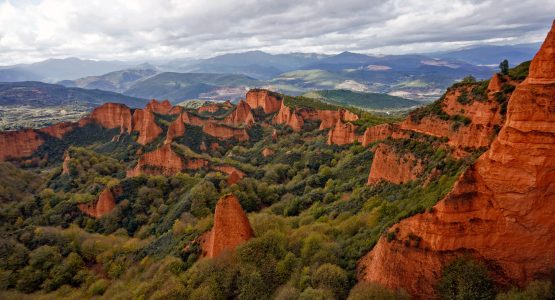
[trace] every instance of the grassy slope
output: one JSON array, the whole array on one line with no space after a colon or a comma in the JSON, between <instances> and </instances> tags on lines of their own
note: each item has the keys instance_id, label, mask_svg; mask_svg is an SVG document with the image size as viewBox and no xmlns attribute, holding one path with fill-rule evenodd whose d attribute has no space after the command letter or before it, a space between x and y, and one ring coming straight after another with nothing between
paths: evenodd
<instances>
[{"instance_id":1,"label":"grassy slope","mask_svg":"<svg viewBox=\"0 0 555 300\"><path fill-rule=\"evenodd\" d=\"M386 109L408 108L420 105L420 102L390 95L385 94L357 92L346 90L324 90L322 91L315 91L306 93L302 96L323 100L322 101L340 105L347 105L357 107L363 109L379 109L377 110Z\"/></svg>"}]
</instances>

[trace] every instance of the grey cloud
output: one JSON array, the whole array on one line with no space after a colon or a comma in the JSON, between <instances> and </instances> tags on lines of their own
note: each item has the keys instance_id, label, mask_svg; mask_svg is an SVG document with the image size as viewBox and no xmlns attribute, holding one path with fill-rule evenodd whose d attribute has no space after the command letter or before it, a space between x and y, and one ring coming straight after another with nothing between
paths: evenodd
<instances>
[{"instance_id":1,"label":"grey cloud","mask_svg":"<svg viewBox=\"0 0 555 300\"><path fill-rule=\"evenodd\" d=\"M464 45L487 43L513 43L537 41L547 31L555 14L555 2L551 0L500 0L496 1L436 0L423 1L411 0L314 0L254 0L238 1L222 0L204 1L200 0L174 1L136 0L87 1L53 0L30 1L0 0L0 65L38 60L47 58L72 56L97 59L151 60L190 57L208 57L219 54L259 49L275 53L315 51L329 53L352 51L367 53L398 53L443 50Z\"/></svg>"}]
</instances>

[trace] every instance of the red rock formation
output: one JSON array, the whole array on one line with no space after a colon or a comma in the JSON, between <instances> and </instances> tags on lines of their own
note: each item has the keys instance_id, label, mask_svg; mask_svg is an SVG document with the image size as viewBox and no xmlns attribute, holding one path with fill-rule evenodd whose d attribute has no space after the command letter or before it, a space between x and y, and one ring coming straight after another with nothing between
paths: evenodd
<instances>
[{"instance_id":1,"label":"red rock formation","mask_svg":"<svg viewBox=\"0 0 555 300\"><path fill-rule=\"evenodd\" d=\"M46 133L51 136L58 138L58 139L62 139L65 134L73 130L78 127L78 123L68 122L62 122L44 128L38 129L42 132Z\"/></svg>"},{"instance_id":2,"label":"red rock formation","mask_svg":"<svg viewBox=\"0 0 555 300\"><path fill-rule=\"evenodd\" d=\"M212 169L226 174L231 176L233 174L240 179L241 179L247 175L242 171L232 166L228 165L220 165L218 166L213 166Z\"/></svg>"},{"instance_id":3,"label":"red rock formation","mask_svg":"<svg viewBox=\"0 0 555 300\"><path fill-rule=\"evenodd\" d=\"M202 168L208 165L208 161L207 161L203 159L188 159L185 164L185 169L192 170L197 170Z\"/></svg>"},{"instance_id":4,"label":"red rock formation","mask_svg":"<svg viewBox=\"0 0 555 300\"><path fill-rule=\"evenodd\" d=\"M155 150L144 154L139 159L137 164L133 170L128 171L127 176L137 176L141 174L147 174L156 175L160 174L170 176L175 174L185 169L185 164L180 156L173 151L170 144L166 144Z\"/></svg>"},{"instance_id":5,"label":"red rock formation","mask_svg":"<svg viewBox=\"0 0 555 300\"><path fill-rule=\"evenodd\" d=\"M388 242L383 236L372 251L359 262L359 279L378 283L393 288L403 288L416 298L434 297L434 286L439 278L442 266L453 257L468 253L496 264L495 277L499 282L512 282L521 286L538 276L551 272L555 262L555 220L552 215L555 210L555 75L555 29L553 28L532 63L528 79L518 86L510 98L506 121L501 131L489 149L459 179L450 193L433 207L433 211L413 216L402 221L391 229L398 231L396 241ZM421 239L418 247L405 247L401 241L411 234Z\"/></svg>"},{"instance_id":6,"label":"red rock formation","mask_svg":"<svg viewBox=\"0 0 555 300\"><path fill-rule=\"evenodd\" d=\"M493 93L501 91L502 86L503 84L502 75L495 73L490 80L489 84L487 89L489 93Z\"/></svg>"},{"instance_id":7,"label":"red rock formation","mask_svg":"<svg viewBox=\"0 0 555 300\"><path fill-rule=\"evenodd\" d=\"M280 109L280 105L282 100L277 98L274 93L267 90L258 89L254 89L247 92L246 97L246 101L252 109L256 108L261 107L264 111L267 114L276 112Z\"/></svg>"},{"instance_id":8,"label":"red rock formation","mask_svg":"<svg viewBox=\"0 0 555 300\"><path fill-rule=\"evenodd\" d=\"M236 172L234 170L232 173L228 175L228 177L226 181L228 185L236 184L238 182L243 178Z\"/></svg>"},{"instance_id":9,"label":"red rock formation","mask_svg":"<svg viewBox=\"0 0 555 300\"><path fill-rule=\"evenodd\" d=\"M238 141L245 141L249 139L248 134L245 128L235 128L224 125L210 122L203 126L203 132L222 140L234 139Z\"/></svg>"},{"instance_id":10,"label":"red rock formation","mask_svg":"<svg viewBox=\"0 0 555 300\"><path fill-rule=\"evenodd\" d=\"M156 124L154 114L148 110L136 109L133 114L133 131L139 131L139 136L136 142L142 145L145 145L155 140L162 133L162 129Z\"/></svg>"},{"instance_id":11,"label":"red rock formation","mask_svg":"<svg viewBox=\"0 0 555 300\"><path fill-rule=\"evenodd\" d=\"M10 131L0 132L0 161L4 161L8 159L18 158L31 156L45 141L37 134L35 130L29 129L17 131Z\"/></svg>"},{"instance_id":12,"label":"red rock formation","mask_svg":"<svg viewBox=\"0 0 555 300\"><path fill-rule=\"evenodd\" d=\"M206 257L213 258L225 251L233 251L239 245L252 238L254 234L247 217L240 204L238 199L234 195L228 194L220 199L216 206L214 217L214 224L206 241L202 244L203 252Z\"/></svg>"},{"instance_id":13,"label":"red rock formation","mask_svg":"<svg viewBox=\"0 0 555 300\"><path fill-rule=\"evenodd\" d=\"M272 133L272 140L273 142L277 142L278 136L277 131L275 128Z\"/></svg>"},{"instance_id":14,"label":"red rock formation","mask_svg":"<svg viewBox=\"0 0 555 300\"><path fill-rule=\"evenodd\" d=\"M106 103L94 109L90 116L81 120L79 123L82 126L86 124L91 121L96 123L104 127L109 129L116 128L120 128L122 132L126 132L130 133L133 127L132 124L132 118L130 109L126 106L122 104L114 103Z\"/></svg>"},{"instance_id":15,"label":"red rock formation","mask_svg":"<svg viewBox=\"0 0 555 300\"><path fill-rule=\"evenodd\" d=\"M173 106L170 111L169 114L172 115L176 115L180 114L184 111L183 107L179 106Z\"/></svg>"},{"instance_id":16,"label":"red rock formation","mask_svg":"<svg viewBox=\"0 0 555 300\"><path fill-rule=\"evenodd\" d=\"M398 126L393 124L386 123L370 127L368 127L365 131L362 138L361 143L366 148L368 145L377 141L383 140L393 135L393 134L398 128Z\"/></svg>"},{"instance_id":17,"label":"red rock formation","mask_svg":"<svg viewBox=\"0 0 555 300\"><path fill-rule=\"evenodd\" d=\"M208 112L209 113L213 113L217 112L220 108L220 106L216 103L209 103L209 104L201 106L198 110L197 109L198 113Z\"/></svg>"},{"instance_id":18,"label":"red rock formation","mask_svg":"<svg viewBox=\"0 0 555 300\"><path fill-rule=\"evenodd\" d=\"M262 152L263 157L268 157L273 155L274 153L274 151L272 149L268 148L264 148Z\"/></svg>"},{"instance_id":19,"label":"red rock formation","mask_svg":"<svg viewBox=\"0 0 555 300\"><path fill-rule=\"evenodd\" d=\"M185 134L185 124L183 120L183 116L181 113L170 125L168 128L166 138L164 142L165 144L170 143L172 142L174 138L184 136Z\"/></svg>"},{"instance_id":20,"label":"red rock formation","mask_svg":"<svg viewBox=\"0 0 555 300\"><path fill-rule=\"evenodd\" d=\"M234 111L224 118L224 123L230 125L245 125L249 126L255 123L255 120L250 107L245 101L241 100L236 107Z\"/></svg>"},{"instance_id":21,"label":"red rock formation","mask_svg":"<svg viewBox=\"0 0 555 300\"><path fill-rule=\"evenodd\" d=\"M166 115L171 113L173 107L169 101L167 100L161 101L163 102L159 102L155 99L152 99L146 106L145 110L149 111L153 113L161 114Z\"/></svg>"},{"instance_id":22,"label":"red rock formation","mask_svg":"<svg viewBox=\"0 0 555 300\"><path fill-rule=\"evenodd\" d=\"M66 150L64 153L64 159L62 165L62 174L70 175L69 174L70 172L69 167L69 163L71 158L68 151Z\"/></svg>"},{"instance_id":23,"label":"red rock formation","mask_svg":"<svg viewBox=\"0 0 555 300\"><path fill-rule=\"evenodd\" d=\"M327 144L330 145L334 144L339 145L352 144L357 140L355 131L357 127L351 123L344 123L339 119L338 119L334 128L329 131L328 136Z\"/></svg>"},{"instance_id":24,"label":"red rock formation","mask_svg":"<svg viewBox=\"0 0 555 300\"><path fill-rule=\"evenodd\" d=\"M375 184L381 181L386 181L398 184L405 183L417 179L418 175L423 171L423 167L420 161L415 158L413 154L409 152L400 154L392 147L382 143L376 146L375 152L368 180L368 184Z\"/></svg>"},{"instance_id":25,"label":"red rock formation","mask_svg":"<svg viewBox=\"0 0 555 300\"><path fill-rule=\"evenodd\" d=\"M105 188L101 193L98 198L94 203L90 204L79 204L78 207L82 212L90 216L95 218L99 218L111 212L115 207L115 196L110 188Z\"/></svg>"},{"instance_id":26,"label":"red rock formation","mask_svg":"<svg viewBox=\"0 0 555 300\"><path fill-rule=\"evenodd\" d=\"M303 118L282 102L280 108L278 112L273 119L273 123L278 124L282 124L290 126L294 131L298 132L301 130L304 123Z\"/></svg>"}]
</instances>

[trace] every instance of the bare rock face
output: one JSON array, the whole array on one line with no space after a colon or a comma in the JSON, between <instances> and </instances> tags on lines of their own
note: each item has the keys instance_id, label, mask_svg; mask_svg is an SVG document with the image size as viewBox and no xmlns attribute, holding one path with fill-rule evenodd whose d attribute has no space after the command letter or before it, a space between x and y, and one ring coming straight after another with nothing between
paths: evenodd
<instances>
[{"instance_id":1,"label":"bare rock face","mask_svg":"<svg viewBox=\"0 0 555 300\"><path fill-rule=\"evenodd\" d=\"M197 111L200 113L206 112L213 113L217 112L219 110L220 106L216 103L209 103L209 104L201 106Z\"/></svg>"},{"instance_id":2,"label":"bare rock face","mask_svg":"<svg viewBox=\"0 0 555 300\"><path fill-rule=\"evenodd\" d=\"M91 121L109 129L116 128L120 128L122 132L126 132L130 133L133 127L132 124L132 119L131 110L126 105L115 103L106 103L94 109L90 116L80 121L80 125L83 125Z\"/></svg>"},{"instance_id":3,"label":"bare rock face","mask_svg":"<svg viewBox=\"0 0 555 300\"><path fill-rule=\"evenodd\" d=\"M555 54L555 33L553 28L555 27L555 19L554 21L551 30L545 40L540 50L536 55L532 61L529 70L529 74L526 80L527 84L550 84L555 82L555 60L552 58Z\"/></svg>"},{"instance_id":4,"label":"bare rock face","mask_svg":"<svg viewBox=\"0 0 555 300\"><path fill-rule=\"evenodd\" d=\"M204 255L209 258L215 257L226 251L233 251L239 245L245 242L254 236L254 234L248 219L239 202L236 196L229 194L220 199L216 206L214 217L214 224L207 239L202 245Z\"/></svg>"},{"instance_id":5,"label":"bare rock face","mask_svg":"<svg viewBox=\"0 0 555 300\"><path fill-rule=\"evenodd\" d=\"M329 131L328 136L327 144L330 145L334 144L337 145L341 145L352 144L357 140L355 131L357 127L351 123L343 123L340 118L338 119L334 128Z\"/></svg>"},{"instance_id":6,"label":"bare rock face","mask_svg":"<svg viewBox=\"0 0 555 300\"><path fill-rule=\"evenodd\" d=\"M365 148L370 144L378 141L383 140L391 136L398 130L398 126L393 124L386 123L370 127L368 127L365 131L362 137L361 143Z\"/></svg>"},{"instance_id":7,"label":"bare rock face","mask_svg":"<svg viewBox=\"0 0 555 300\"><path fill-rule=\"evenodd\" d=\"M528 78L516 88L510 99L505 124L489 149L458 180L453 189L446 197L436 204L431 212L416 215L402 221L391 229L397 231L396 239L389 242L383 236L374 249L358 263L359 280L376 282L391 288L404 288L415 298L429 298L434 296L434 286L439 278L442 266L454 257L469 253L478 258L495 262L494 278L500 282L509 282L522 286L532 279L550 272L555 263L555 219L552 215L555 210L555 84L555 35L553 27L546 40L533 60ZM409 235L418 236L421 240L418 246L407 247L401 241L406 240Z\"/></svg>"},{"instance_id":8,"label":"bare rock face","mask_svg":"<svg viewBox=\"0 0 555 300\"><path fill-rule=\"evenodd\" d=\"M277 98L273 93L267 90L259 89L254 89L247 92L246 97L246 101L251 108L256 108L261 107L266 114L274 113L278 111L280 107L282 100Z\"/></svg>"},{"instance_id":9,"label":"bare rock face","mask_svg":"<svg viewBox=\"0 0 555 300\"><path fill-rule=\"evenodd\" d=\"M469 120L471 124L454 127L454 122L449 120L444 120L435 115L426 116L420 120L416 121L410 116L399 125L402 130L417 132L437 137L443 137L448 138L448 145L456 149L475 148L486 147L490 145L498 127L502 124L503 119L500 112L500 105L491 95L487 101L480 101L476 100L469 104L462 104L457 100L462 93L470 94L472 92L468 88L462 87L449 90L446 94L441 107L444 112L450 116L463 116ZM494 79L498 76L494 74Z\"/></svg>"},{"instance_id":10,"label":"bare rock face","mask_svg":"<svg viewBox=\"0 0 555 300\"><path fill-rule=\"evenodd\" d=\"M170 125L168 128L166 136L164 143L170 143L172 142L174 138L184 136L185 134L185 123L183 119L183 114L180 114Z\"/></svg>"},{"instance_id":11,"label":"bare rock face","mask_svg":"<svg viewBox=\"0 0 555 300\"><path fill-rule=\"evenodd\" d=\"M501 91L503 82L502 79L502 75L498 74L494 74L490 80L490 81L487 88L488 92L492 93Z\"/></svg>"},{"instance_id":12,"label":"bare rock face","mask_svg":"<svg viewBox=\"0 0 555 300\"><path fill-rule=\"evenodd\" d=\"M133 131L139 131L139 136L136 142L142 145L145 145L155 140L162 133L162 129L156 124L154 114L148 110L136 109L133 114Z\"/></svg>"},{"instance_id":13,"label":"bare rock face","mask_svg":"<svg viewBox=\"0 0 555 300\"><path fill-rule=\"evenodd\" d=\"M160 102L155 99L152 99L146 106L145 110L147 110L153 113L167 115L171 112L173 107L169 101L167 100Z\"/></svg>"},{"instance_id":14,"label":"bare rock face","mask_svg":"<svg viewBox=\"0 0 555 300\"><path fill-rule=\"evenodd\" d=\"M43 132L51 136L55 137L59 139L62 139L65 134L73 130L78 127L78 123L68 122L62 122L43 128L39 129L39 131Z\"/></svg>"},{"instance_id":15,"label":"bare rock face","mask_svg":"<svg viewBox=\"0 0 555 300\"><path fill-rule=\"evenodd\" d=\"M203 132L222 140L232 139L232 138L238 141L245 141L249 139L248 133L245 128L236 128L221 124L217 124L212 122L209 122L203 126Z\"/></svg>"},{"instance_id":16,"label":"bare rock face","mask_svg":"<svg viewBox=\"0 0 555 300\"><path fill-rule=\"evenodd\" d=\"M226 181L228 185L230 185L238 183L242 178L237 172L233 171L232 173L228 175L228 177Z\"/></svg>"},{"instance_id":17,"label":"bare rock face","mask_svg":"<svg viewBox=\"0 0 555 300\"><path fill-rule=\"evenodd\" d=\"M69 163L71 158L68 151L66 150L64 153L64 159L62 165L62 174L64 174L69 175L70 173L69 167Z\"/></svg>"},{"instance_id":18,"label":"bare rock face","mask_svg":"<svg viewBox=\"0 0 555 300\"><path fill-rule=\"evenodd\" d=\"M381 143L375 147L375 153L368 180L368 184L375 184L381 181L386 181L397 184L405 183L417 179L418 176L424 169L420 161L411 153L398 153L391 146Z\"/></svg>"},{"instance_id":19,"label":"bare rock face","mask_svg":"<svg viewBox=\"0 0 555 300\"><path fill-rule=\"evenodd\" d=\"M269 157L273 155L274 154L274 150L273 150L269 148L264 148L262 151L263 158L264 157Z\"/></svg>"},{"instance_id":20,"label":"bare rock face","mask_svg":"<svg viewBox=\"0 0 555 300\"><path fill-rule=\"evenodd\" d=\"M110 188L106 188L106 189L102 191L97 200L92 204L79 204L78 207L82 212L90 216L95 218L99 218L111 212L115 207L115 198L114 194Z\"/></svg>"},{"instance_id":21,"label":"bare rock face","mask_svg":"<svg viewBox=\"0 0 555 300\"><path fill-rule=\"evenodd\" d=\"M280 108L278 112L273 119L273 123L278 124L282 124L287 125L293 129L293 131L297 132L301 131L302 127L304 123L303 118L289 107L282 102Z\"/></svg>"},{"instance_id":22,"label":"bare rock face","mask_svg":"<svg viewBox=\"0 0 555 300\"><path fill-rule=\"evenodd\" d=\"M45 141L39 136L35 130L29 129L17 131L10 131L0 132L0 161L4 161L8 159L24 157L31 156Z\"/></svg>"},{"instance_id":23,"label":"bare rock face","mask_svg":"<svg viewBox=\"0 0 555 300\"><path fill-rule=\"evenodd\" d=\"M250 107L245 101L241 100L236 107L234 111L229 114L224 120L225 124L238 126L239 125L244 125L249 126L255 123L255 120Z\"/></svg>"},{"instance_id":24,"label":"bare rock face","mask_svg":"<svg viewBox=\"0 0 555 300\"><path fill-rule=\"evenodd\" d=\"M144 154L140 157L138 162L134 169L128 172L127 176L137 176L141 174L161 175L171 176L185 169L185 164L181 157L173 151L170 144L166 144L161 147L153 151Z\"/></svg>"}]
</instances>

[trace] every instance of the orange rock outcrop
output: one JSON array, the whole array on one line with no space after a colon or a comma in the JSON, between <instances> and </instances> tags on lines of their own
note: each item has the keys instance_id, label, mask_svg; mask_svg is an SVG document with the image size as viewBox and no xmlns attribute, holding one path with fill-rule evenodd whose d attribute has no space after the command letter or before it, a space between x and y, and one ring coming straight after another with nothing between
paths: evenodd
<instances>
[{"instance_id":1,"label":"orange rock outcrop","mask_svg":"<svg viewBox=\"0 0 555 300\"><path fill-rule=\"evenodd\" d=\"M133 114L133 131L139 131L139 136L136 142L142 145L145 145L152 142L162 133L162 129L156 124L154 114L148 110L136 109Z\"/></svg>"},{"instance_id":2,"label":"orange rock outcrop","mask_svg":"<svg viewBox=\"0 0 555 300\"><path fill-rule=\"evenodd\" d=\"M434 296L434 288L441 273L441 268L454 257L469 253L477 258L492 262L496 267L490 270L497 281L523 286L529 281L551 272L555 262L555 219L552 215L555 210L555 84L555 28L552 28L546 40L532 62L528 78L516 88L510 99L505 124L491 146L458 180L450 193L433 207L433 211L416 215L402 221L391 229L397 232L395 240L389 242L383 236L372 251L358 263L359 280L376 282L391 288L403 288L415 298L426 299ZM407 239L409 235L420 237L418 247L406 245L400 241Z\"/></svg>"},{"instance_id":3,"label":"orange rock outcrop","mask_svg":"<svg viewBox=\"0 0 555 300\"><path fill-rule=\"evenodd\" d=\"M351 123L343 123L339 118L334 127L329 131L328 136L327 144L330 145L334 144L337 145L343 145L350 144L354 143L357 139L355 129L356 131L356 126Z\"/></svg>"},{"instance_id":4,"label":"orange rock outcrop","mask_svg":"<svg viewBox=\"0 0 555 300\"><path fill-rule=\"evenodd\" d=\"M9 159L25 157L31 156L45 141L39 136L35 130L31 129L24 129L26 130L14 131L10 131L0 132L0 161L4 161Z\"/></svg>"},{"instance_id":5,"label":"orange rock outcrop","mask_svg":"<svg viewBox=\"0 0 555 300\"><path fill-rule=\"evenodd\" d=\"M78 207L82 212L90 216L95 218L99 218L111 212L116 206L114 192L109 188L105 188L101 193L98 198L94 203L90 204L79 204Z\"/></svg>"},{"instance_id":6,"label":"orange rock outcrop","mask_svg":"<svg viewBox=\"0 0 555 300\"><path fill-rule=\"evenodd\" d=\"M224 123L230 125L238 126L239 125L244 125L249 126L255 123L254 117L251 111L251 107L245 101L241 100L233 111L229 115L224 118Z\"/></svg>"},{"instance_id":7,"label":"orange rock outcrop","mask_svg":"<svg viewBox=\"0 0 555 300\"><path fill-rule=\"evenodd\" d=\"M269 157L273 155L275 153L274 150L273 150L269 148L264 148L262 151L263 158L264 157Z\"/></svg>"},{"instance_id":8,"label":"orange rock outcrop","mask_svg":"<svg viewBox=\"0 0 555 300\"><path fill-rule=\"evenodd\" d=\"M282 100L277 98L276 94L270 91L261 89L254 89L247 92L246 97L246 101L250 107L254 109L261 107L266 114L277 112L280 108Z\"/></svg>"},{"instance_id":9,"label":"orange rock outcrop","mask_svg":"<svg viewBox=\"0 0 555 300\"><path fill-rule=\"evenodd\" d=\"M126 132L130 133L133 128L132 118L131 111L126 105L115 103L106 103L94 109L90 115L79 122L81 126L91 121L109 129L116 128L120 128L121 132Z\"/></svg>"},{"instance_id":10,"label":"orange rock outcrop","mask_svg":"<svg viewBox=\"0 0 555 300\"><path fill-rule=\"evenodd\" d=\"M46 133L51 136L58 138L58 139L62 139L65 134L73 130L78 127L78 123L68 122L61 122L44 128L38 129L40 131Z\"/></svg>"},{"instance_id":11,"label":"orange rock outcrop","mask_svg":"<svg viewBox=\"0 0 555 300\"><path fill-rule=\"evenodd\" d=\"M166 136L164 143L170 143L172 142L174 138L184 136L185 134L185 123L183 120L183 114L180 114L170 125L168 128Z\"/></svg>"},{"instance_id":12,"label":"orange rock outcrop","mask_svg":"<svg viewBox=\"0 0 555 300\"><path fill-rule=\"evenodd\" d=\"M394 135L394 133L398 131L398 125L394 124L384 123L386 124L375 125L377 126L368 127L365 131L361 139L361 144L365 147L375 142L386 139Z\"/></svg>"},{"instance_id":13,"label":"orange rock outcrop","mask_svg":"<svg viewBox=\"0 0 555 300\"><path fill-rule=\"evenodd\" d=\"M170 144L165 144L159 148L150 152L145 153L140 157L138 162L134 169L128 172L127 176L137 176L141 174L151 174L156 175L160 174L170 176L182 171L185 167L185 163L181 157L173 151Z\"/></svg>"},{"instance_id":14,"label":"orange rock outcrop","mask_svg":"<svg viewBox=\"0 0 555 300\"><path fill-rule=\"evenodd\" d=\"M214 225L205 241L202 243L203 253L205 257L212 258L217 256L226 251L233 251L239 245L245 242L254 236L254 234L248 219L239 202L236 196L230 194L223 197L217 202L214 215Z\"/></svg>"},{"instance_id":15,"label":"orange rock outcrop","mask_svg":"<svg viewBox=\"0 0 555 300\"><path fill-rule=\"evenodd\" d=\"M397 184L405 183L418 178L423 169L422 163L410 152L404 153L399 153L389 145L381 143L376 146L374 152L374 156L368 180L368 184L375 184L381 181L386 181Z\"/></svg>"},{"instance_id":16,"label":"orange rock outcrop","mask_svg":"<svg viewBox=\"0 0 555 300\"><path fill-rule=\"evenodd\" d=\"M71 158L68 151L66 150L64 153L64 157L62 165L62 174L70 175L69 163L71 159Z\"/></svg>"},{"instance_id":17,"label":"orange rock outcrop","mask_svg":"<svg viewBox=\"0 0 555 300\"><path fill-rule=\"evenodd\" d=\"M210 122L203 126L203 132L210 135L222 140L232 139L232 138L238 141L245 141L249 139L249 136L245 128L237 128L231 127L227 125Z\"/></svg>"},{"instance_id":18,"label":"orange rock outcrop","mask_svg":"<svg viewBox=\"0 0 555 300\"><path fill-rule=\"evenodd\" d=\"M304 123L303 118L299 115L291 108L287 106L282 102L280 108L278 112L273 119L273 123L287 125L293 129L293 131L299 132L301 130Z\"/></svg>"},{"instance_id":19,"label":"orange rock outcrop","mask_svg":"<svg viewBox=\"0 0 555 300\"><path fill-rule=\"evenodd\" d=\"M168 100L163 100L165 101L160 102L155 99L153 99L146 105L145 109L153 113L162 114L164 115L171 114L173 106L171 104Z\"/></svg>"}]
</instances>

